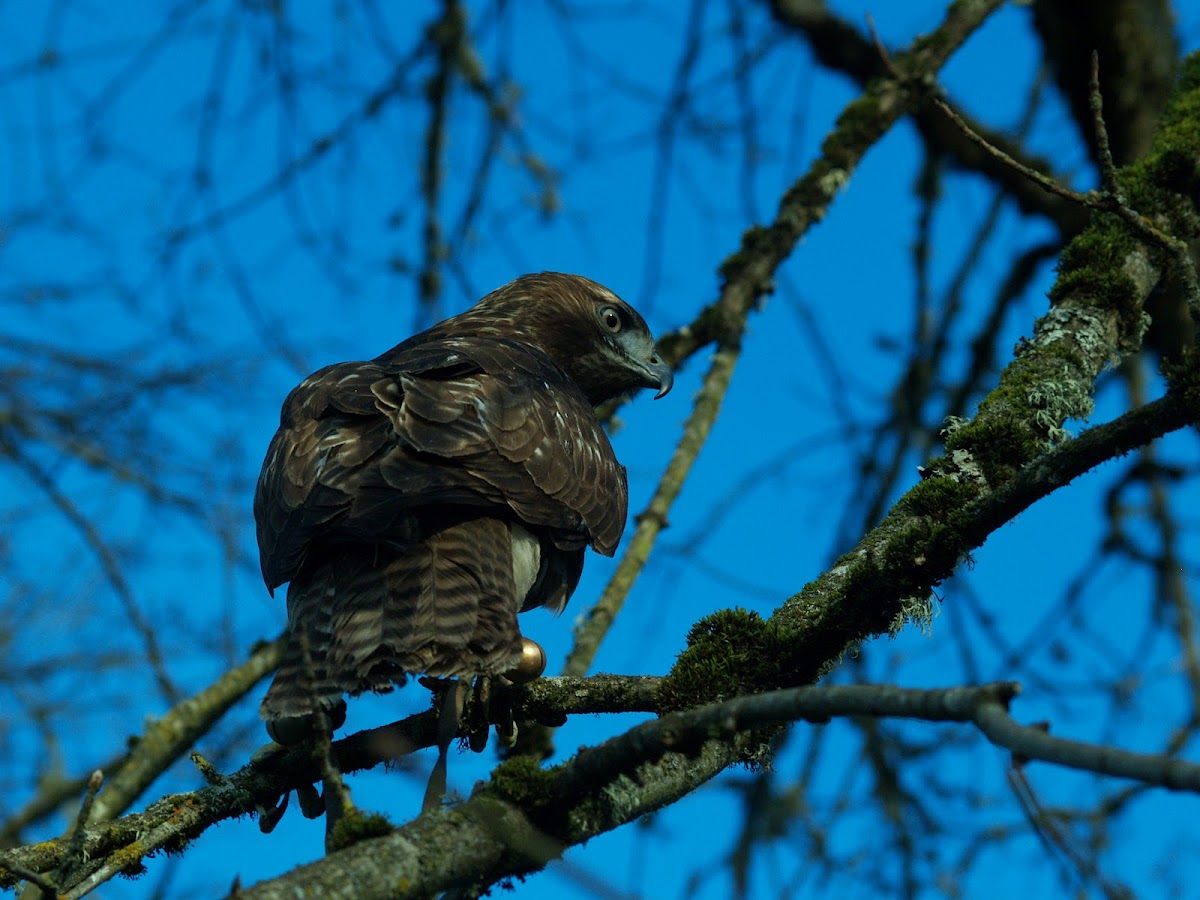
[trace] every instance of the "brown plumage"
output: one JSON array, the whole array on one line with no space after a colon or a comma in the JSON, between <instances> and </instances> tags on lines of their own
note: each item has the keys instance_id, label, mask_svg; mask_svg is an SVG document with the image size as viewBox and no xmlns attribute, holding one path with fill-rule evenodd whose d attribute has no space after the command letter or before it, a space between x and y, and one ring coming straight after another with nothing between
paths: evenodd
<instances>
[{"instance_id":1,"label":"brown plumage","mask_svg":"<svg viewBox=\"0 0 1200 900\"><path fill-rule=\"evenodd\" d=\"M397 345L372 361L334 364L311 375L289 394L262 469L254 502L262 574L270 590L288 582L288 643L281 666L260 710L274 733L294 733L319 704L337 720L345 710L341 695L388 690L411 674L450 676L496 675L512 669L522 653L517 613L542 605L561 612L579 580L586 546L612 556L628 516L626 479L592 407L643 386L667 393L673 381L642 318L611 291L581 276L545 273L523 276L484 297L476 306Z\"/></svg>"}]
</instances>

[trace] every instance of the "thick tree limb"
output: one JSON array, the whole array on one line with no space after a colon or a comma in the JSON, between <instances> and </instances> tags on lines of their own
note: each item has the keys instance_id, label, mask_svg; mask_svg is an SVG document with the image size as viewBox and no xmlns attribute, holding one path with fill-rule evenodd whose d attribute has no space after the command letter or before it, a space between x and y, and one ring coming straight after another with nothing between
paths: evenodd
<instances>
[{"instance_id":1,"label":"thick tree limb","mask_svg":"<svg viewBox=\"0 0 1200 900\"><path fill-rule=\"evenodd\" d=\"M631 547L600 602L576 635L576 646L568 660L566 674L583 674L666 520L666 514L710 430L731 377L749 314L773 288L774 274L808 229L820 221L865 154L901 117L918 105L921 84L938 72L950 56L1000 3L996 0L971 0L953 6L941 26L893 60L897 78L881 79L842 112L835 127L822 144L822 154L782 198L774 220L766 227L753 227L743 235L741 248L724 262L719 271L725 280L719 298L698 315L693 325L658 341L663 357L674 367L704 345L716 343L717 351L678 448L647 511L639 521Z\"/></svg>"},{"instance_id":2,"label":"thick tree limb","mask_svg":"<svg viewBox=\"0 0 1200 900\"><path fill-rule=\"evenodd\" d=\"M1085 420L1091 412L1091 395L1099 373L1139 347L1145 327L1143 304L1159 284L1167 266L1181 264L1145 234L1101 213L1063 254L1049 312L1040 319L970 423L954 423L946 430L945 455L926 469L927 479L903 496L886 518L826 574L786 602L771 619L792 637L793 679L809 682L830 667L848 647L867 637L899 628L906 619L927 616L929 594L999 523L994 512L1019 493L1026 504L1036 499L1033 483L1052 490L1051 471L1059 461L1069 463L1058 485L1097 463L1131 450L1127 440L1148 441L1197 418L1194 405L1185 392L1143 417L1123 418L1122 427L1092 437L1081 447L1069 450L1070 434L1062 427L1070 419ZM1191 234L1196 226L1197 210L1181 203L1172 187L1155 183L1174 158L1200 158L1195 129L1171 127L1171 110L1148 159L1121 173L1135 211L1174 234ZM1174 117L1185 116L1200 98L1200 78L1186 79L1173 101ZM1100 447L1101 440L1121 433L1123 442ZM1111 198L1096 199L1096 208L1105 210ZM1199 55L1188 64L1200 70Z\"/></svg>"},{"instance_id":3,"label":"thick tree limb","mask_svg":"<svg viewBox=\"0 0 1200 900\"><path fill-rule=\"evenodd\" d=\"M163 850L176 851L212 825L227 819L256 814L295 788L309 786L320 779L319 765L306 749L298 749L251 764L227 776L207 771L208 785L194 792L167 796L138 813L99 823L94 814L79 843L88 864L81 868L80 878L97 887L97 874L102 868L109 876L127 868L136 870L145 858ZM561 721L565 715L607 712L651 712L658 709L657 691L661 678L602 676L586 679L541 679L516 691L514 710L519 719ZM431 710L390 725L365 731L334 743L331 748L339 770L348 773L374 767L428 746L436 742L436 717ZM12 849L3 856L13 867L0 866L0 887L10 886L19 878L18 869L46 874L62 864L69 840L62 838Z\"/></svg>"},{"instance_id":4,"label":"thick tree limb","mask_svg":"<svg viewBox=\"0 0 1200 900\"><path fill-rule=\"evenodd\" d=\"M992 742L1010 751L1022 762L1035 759L1200 793L1200 765L1055 738L1038 726L1021 726L1009 717L1007 707L1020 688L1011 682L978 686L932 690L907 690L891 686L804 687L736 698L648 722L599 746L581 751L573 760L542 774L537 796L508 797L503 776L459 807L425 815L385 837L365 842L238 894L241 900L275 900L279 898L417 898L454 888L481 889L502 875L517 876L545 865L569 846L642 815L691 790L693 781L706 780L728 762L733 748L756 743L748 735L756 728L804 719L826 720L834 716L881 716L974 723ZM566 816L547 815L547 809L571 808Z\"/></svg>"}]
</instances>

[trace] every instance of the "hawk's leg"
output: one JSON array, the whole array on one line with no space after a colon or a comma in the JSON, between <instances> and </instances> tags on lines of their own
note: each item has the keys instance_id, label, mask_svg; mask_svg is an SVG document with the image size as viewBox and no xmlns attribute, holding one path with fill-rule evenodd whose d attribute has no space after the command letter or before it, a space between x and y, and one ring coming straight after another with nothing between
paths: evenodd
<instances>
[{"instance_id":1,"label":"hawk's leg","mask_svg":"<svg viewBox=\"0 0 1200 900\"><path fill-rule=\"evenodd\" d=\"M514 717L512 683L507 677L501 675L498 679L503 686L503 690L497 692L492 702L491 717L495 724L497 735L502 747L506 750L515 745L517 734L517 726Z\"/></svg>"},{"instance_id":2,"label":"hawk's leg","mask_svg":"<svg viewBox=\"0 0 1200 900\"><path fill-rule=\"evenodd\" d=\"M472 686L460 678L448 679L422 678L421 683L434 692L437 711L437 738L438 756L429 778L422 806L423 811L437 808L447 789L447 757L450 744L462 733L474 751L481 752L486 746L490 723L494 721L501 741L506 746L512 746L516 739L517 727L513 717L511 686L528 683L541 675L545 668L546 658L543 647L528 638L523 638L522 655L516 667L498 676L479 675Z\"/></svg>"},{"instance_id":3,"label":"hawk's leg","mask_svg":"<svg viewBox=\"0 0 1200 900\"><path fill-rule=\"evenodd\" d=\"M466 736L471 750L478 753L486 748L491 715L493 678L487 675L479 675L474 681L472 701L468 708L465 726Z\"/></svg>"},{"instance_id":4,"label":"hawk's leg","mask_svg":"<svg viewBox=\"0 0 1200 900\"><path fill-rule=\"evenodd\" d=\"M469 686L463 680L455 678L436 685L438 714L437 727L437 737L438 757L429 778L422 806L423 812L438 808L446 792L447 782L447 755L449 746L458 735L469 690ZM430 679L423 682L430 687Z\"/></svg>"},{"instance_id":5,"label":"hawk's leg","mask_svg":"<svg viewBox=\"0 0 1200 900\"><path fill-rule=\"evenodd\" d=\"M536 642L523 636L521 658L514 668L497 677L498 682L506 688L496 692L489 711L489 720L495 723L498 737L505 749L515 746L517 736L517 726L513 715L511 686L527 684L541 676L546 666L546 656L543 648Z\"/></svg>"},{"instance_id":6,"label":"hawk's leg","mask_svg":"<svg viewBox=\"0 0 1200 900\"><path fill-rule=\"evenodd\" d=\"M349 789L345 784L340 772L331 766L323 773L321 799L325 814L326 824L325 844L327 853L331 853L340 848L335 833L338 824L346 814L356 812L356 807L351 798Z\"/></svg>"},{"instance_id":7,"label":"hawk's leg","mask_svg":"<svg viewBox=\"0 0 1200 900\"><path fill-rule=\"evenodd\" d=\"M323 707L317 705L313 717L316 733L314 753L322 775L322 790L319 803L324 809L326 821L325 847L328 854L338 849L335 829L343 816L356 811L348 789L334 759L332 749L332 737L334 726ZM306 816L319 807L312 792L302 792L298 790L297 795ZM343 715L345 705L343 701Z\"/></svg>"}]
</instances>

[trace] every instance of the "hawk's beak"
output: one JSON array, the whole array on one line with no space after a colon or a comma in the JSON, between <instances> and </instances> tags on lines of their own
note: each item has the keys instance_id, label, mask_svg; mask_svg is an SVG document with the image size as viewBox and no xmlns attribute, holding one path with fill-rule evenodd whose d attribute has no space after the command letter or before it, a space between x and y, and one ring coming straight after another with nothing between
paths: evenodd
<instances>
[{"instance_id":1,"label":"hawk's beak","mask_svg":"<svg viewBox=\"0 0 1200 900\"><path fill-rule=\"evenodd\" d=\"M674 379L672 370L661 358L656 349L650 357L644 368L648 376L648 387L657 387L658 391L655 396L655 400L665 396L672 388Z\"/></svg>"}]
</instances>

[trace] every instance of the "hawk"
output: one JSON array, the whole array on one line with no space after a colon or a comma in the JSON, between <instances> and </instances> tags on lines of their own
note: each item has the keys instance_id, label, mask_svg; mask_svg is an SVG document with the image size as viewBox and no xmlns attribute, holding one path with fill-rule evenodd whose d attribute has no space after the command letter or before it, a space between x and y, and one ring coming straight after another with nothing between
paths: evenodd
<instances>
[{"instance_id":1,"label":"hawk","mask_svg":"<svg viewBox=\"0 0 1200 900\"><path fill-rule=\"evenodd\" d=\"M452 676L500 675L515 669L523 653L517 613L543 606L560 613L578 584L587 546L610 557L619 543L627 517L627 480L593 407L643 387L665 396L674 381L643 318L612 291L582 276L548 272L523 276L483 297L475 306L398 344L373 360L332 364L307 377L287 396L258 481L254 504L262 575L270 592L287 583L288 629L283 661L260 707L272 738L287 743L307 734L319 706L337 726L345 719L345 694L390 690L411 675Z\"/></svg>"}]
</instances>

